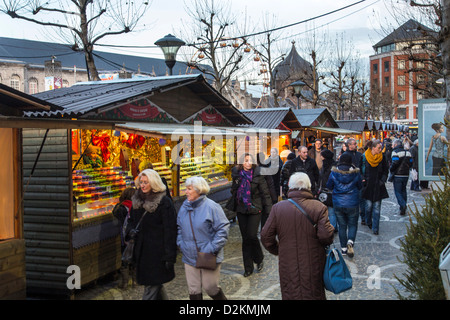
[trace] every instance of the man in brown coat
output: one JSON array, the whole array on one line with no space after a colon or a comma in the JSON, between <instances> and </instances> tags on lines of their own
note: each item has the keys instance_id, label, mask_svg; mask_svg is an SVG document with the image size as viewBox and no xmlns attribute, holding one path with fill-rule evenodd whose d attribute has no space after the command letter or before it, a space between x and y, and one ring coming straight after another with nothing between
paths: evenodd
<instances>
[{"instance_id":1,"label":"man in brown coat","mask_svg":"<svg viewBox=\"0 0 450 320\"><path fill-rule=\"evenodd\" d=\"M272 254L279 256L279 271L282 300L315 300L326 299L323 281L323 274L326 256L324 247L333 243L334 229L329 221L327 207L315 199L310 191L311 185L308 175L299 172L291 176L289 183L289 189L288 197L300 205L308 214L316 225L316 228L295 205L287 200L281 201L273 206L268 219L261 233L261 241L264 247Z\"/></svg>"}]
</instances>

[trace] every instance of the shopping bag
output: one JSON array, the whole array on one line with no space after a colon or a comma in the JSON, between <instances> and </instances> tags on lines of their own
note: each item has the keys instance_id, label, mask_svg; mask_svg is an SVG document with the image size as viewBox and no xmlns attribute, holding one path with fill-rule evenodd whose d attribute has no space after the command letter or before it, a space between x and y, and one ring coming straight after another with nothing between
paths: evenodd
<instances>
[{"instance_id":1,"label":"shopping bag","mask_svg":"<svg viewBox=\"0 0 450 320\"><path fill-rule=\"evenodd\" d=\"M416 170L415 169L411 169L410 173L411 175L412 180L415 181L418 179L418 174Z\"/></svg>"},{"instance_id":2,"label":"shopping bag","mask_svg":"<svg viewBox=\"0 0 450 320\"><path fill-rule=\"evenodd\" d=\"M352 278L348 268L342 255L340 251L334 248L327 251L327 255L325 267L323 277L324 283L326 290L330 291L336 294L346 291L352 288Z\"/></svg>"}]
</instances>

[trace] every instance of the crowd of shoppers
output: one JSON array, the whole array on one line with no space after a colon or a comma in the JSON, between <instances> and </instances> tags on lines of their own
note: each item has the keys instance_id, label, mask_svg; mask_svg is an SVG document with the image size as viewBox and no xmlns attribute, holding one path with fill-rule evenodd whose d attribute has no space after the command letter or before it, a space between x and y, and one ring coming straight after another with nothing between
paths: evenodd
<instances>
[{"instance_id":1,"label":"crowd of shoppers","mask_svg":"<svg viewBox=\"0 0 450 320\"><path fill-rule=\"evenodd\" d=\"M248 277L264 270L264 255L262 247L279 257L280 285L283 299L325 299L325 291L322 278L327 246L333 243L334 233L338 235L342 254L354 258L359 216L363 225L367 225L375 235L379 235L381 201L389 196L385 187L390 174L401 215L406 213L406 186L411 168L417 169L417 140L412 141L410 150L405 149L403 140L395 139L384 146L380 140L370 140L362 151L358 151L356 139L348 139L343 152L336 154L324 147L318 138L309 150L304 146L298 146L298 156L285 147L281 154L273 147L267 160L262 153L255 160L251 154L245 154L231 171L231 196L226 205L227 209L236 212L242 243L243 276ZM126 188L113 211L121 226L121 246L122 252L130 239L135 239L134 261L130 264L123 263L120 272L121 276L120 287L126 289L130 277L144 287L143 300L168 299L163 285L175 277L174 267L178 251L182 254L189 298L193 300L203 300L203 291L215 300L225 300L226 296L220 285L220 272L229 231L230 223L221 206L207 197L210 188L204 177L191 177L186 180L186 198L177 213L165 182L149 164L141 167L135 181L136 188ZM217 267L209 269L197 266L199 253L212 254ZM318 195L324 192L331 195L332 201L324 204ZM411 182L411 190L420 190L418 179Z\"/></svg>"}]
</instances>

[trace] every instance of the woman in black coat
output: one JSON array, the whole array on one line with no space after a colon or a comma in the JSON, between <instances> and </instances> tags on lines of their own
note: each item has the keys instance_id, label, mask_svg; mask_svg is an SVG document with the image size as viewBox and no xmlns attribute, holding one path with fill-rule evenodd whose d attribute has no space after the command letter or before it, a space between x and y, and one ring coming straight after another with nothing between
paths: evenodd
<instances>
[{"instance_id":1,"label":"woman in black coat","mask_svg":"<svg viewBox=\"0 0 450 320\"><path fill-rule=\"evenodd\" d=\"M142 221L139 226L135 244L136 278L138 284L145 286L143 300L151 300L168 299L164 291L163 284L170 281L175 277L174 266L176 261L177 249L176 241L177 233L176 211L172 202L166 194L166 188L161 179L156 171L150 169L146 169L140 173L137 180L139 188L132 197L133 206L131 212L128 237L132 237L133 232L142 217Z\"/></svg>"},{"instance_id":2,"label":"woman in black coat","mask_svg":"<svg viewBox=\"0 0 450 320\"><path fill-rule=\"evenodd\" d=\"M264 257L259 239L258 240L257 233L263 212L269 214L272 207L272 200L265 176L261 174L261 168L256 165L250 154L244 154L242 163L232 169L232 185L231 187L232 199L227 206L227 209L237 212L238 221L242 239L242 245L244 268L244 276L247 277L253 273L254 263L256 263L258 272L262 270Z\"/></svg>"},{"instance_id":3,"label":"woman in black coat","mask_svg":"<svg viewBox=\"0 0 450 320\"><path fill-rule=\"evenodd\" d=\"M379 235L379 224L381 208L381 200L389 197L385 184L388 177L389 166L386 157L382 152L382 145L380 140L374 140L367 143L368 148L362 157L363 186L362 193L362 198L365 199L365 221L367 226L372 229L375 235Z\"/></svg>"}]
</instances>

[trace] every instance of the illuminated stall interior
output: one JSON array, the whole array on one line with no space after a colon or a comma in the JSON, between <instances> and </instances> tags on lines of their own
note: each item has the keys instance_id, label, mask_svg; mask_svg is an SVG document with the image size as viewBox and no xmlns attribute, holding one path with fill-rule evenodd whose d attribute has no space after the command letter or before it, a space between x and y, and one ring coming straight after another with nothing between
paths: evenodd
<instances>
[{"instance_id":1,"label":"illuminated stall interior","mask_svg":"<svg viewBox=\"0 0 450 320\"><path fill-rule=\"evenodd\" d=\"M301 130L302 126L290 107L284 107L282 108L268 108L248 109L242 110L242 113L255 123L252 125L243 125L239 127L263 129L271 129L276 130L279 137L277 145L278 151L282 150L282 146L285 145L292 146L292 132L296 130ZM269 154L272 143L270 138L268 139L266 151L267 149Z\"/></svg>"}]
</instances>

